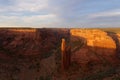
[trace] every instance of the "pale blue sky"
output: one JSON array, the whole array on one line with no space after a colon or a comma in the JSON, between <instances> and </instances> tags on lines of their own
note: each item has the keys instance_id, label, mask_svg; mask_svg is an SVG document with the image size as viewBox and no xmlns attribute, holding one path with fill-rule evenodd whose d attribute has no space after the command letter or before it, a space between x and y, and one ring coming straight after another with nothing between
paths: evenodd
<instances>
[{"instance_id":1,"label":"pale blue sky","mask_svg":"<svg viewBox=\"0 0 120 80\"><path fill-rule=\"evenodd\" d=\"M0 27L41 27L78 27L82 28L80 27L120 27L120 0L0 0Z\"/></svg>"}]
</instances>

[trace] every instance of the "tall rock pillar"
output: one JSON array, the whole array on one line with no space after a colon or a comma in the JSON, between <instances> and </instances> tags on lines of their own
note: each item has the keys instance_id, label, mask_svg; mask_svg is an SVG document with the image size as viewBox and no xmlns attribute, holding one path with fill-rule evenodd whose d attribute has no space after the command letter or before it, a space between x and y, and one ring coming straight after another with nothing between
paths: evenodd
<instances>
[{"instance_id":1,"label":"tall rock pillar","mask_svg":"<svg viewBox=\"0 0 120 80\"><path fill-rule=\"evenodd\" d=\"M69 68L71 60L71 48L70 47L66 47L66 43L65 39L62 39L61 48L61 65L63 70L65 70Z\"/></svg>"}]
</instances>

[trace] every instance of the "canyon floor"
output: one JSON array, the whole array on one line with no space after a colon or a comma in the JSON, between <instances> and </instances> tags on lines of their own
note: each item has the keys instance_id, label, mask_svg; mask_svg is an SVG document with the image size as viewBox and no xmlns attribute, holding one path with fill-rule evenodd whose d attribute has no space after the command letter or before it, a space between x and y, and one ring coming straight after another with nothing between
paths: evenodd
<instances>
[{"instance_id":1,"label":"canyon floor","mask_svg":"<svg viewBox=\"0 0 120 80\"><path fill-rule=\"evenodd\" d=\"M64 28L57 28L59 29L53 28L43 28L39 29L29 28L1 28L0 31L0 80L120 80L120 28L118 29L80 29L74 28L70 29ZM68 69L66 70L62 70L61 67L61 41L63 37L66 41L66 45L71 47L71 63Z\"/></svg>"}]
</instances>

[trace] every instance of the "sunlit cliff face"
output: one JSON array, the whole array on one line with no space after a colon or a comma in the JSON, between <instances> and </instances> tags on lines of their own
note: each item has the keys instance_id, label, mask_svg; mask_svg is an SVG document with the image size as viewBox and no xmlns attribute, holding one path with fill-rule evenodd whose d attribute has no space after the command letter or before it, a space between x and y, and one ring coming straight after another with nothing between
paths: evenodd
<instances>
[{"instance_id":1,"label":"sunlit cliff face","mask_svg":"<svg viewBox=\"0 0 120 80\"><path fill-rule=\"evenodd\" d=\"M116 35L118 36L119 39L120 37L120 33Z\"/></svg>"},{"instance_id":2,"label":"sunlit cliff face","mask_svg":"<svg viewBox=\"0 0 120 80\"><path fill-rule=\"evenodd\" d=\"M80 37L85 38L87 42L87 46L96 47L107 48L116 49L116 44L115 43L110 36L108 36L106 32L99 30L95 29L91 30L79 29L73 29L71 30L71 34L72 36L76 36Z\"/></svg>"},{"instance_id":3,"label":"sunlit cliff face","mask_svg":"<svg viewBox=\"0 0 120 80\"><path fill-rule=\"evenodd\" d=\"M71 49L72 49L73 52L76 48L76 50L73 54L72 52L73 56L72 54L72 60L77 62L78 64L87 65L89 62L102 63L101 59L97 57L105 58L108 62L109 62L114 65L115 65L117 61L119 61L117 57L115 56L118 54L116 49L117 49L116 43L114 39L109 35L108 34L108 33L101 30L95 29L72 29L70 30L71 38L71 44L74 44ZM81 45L82 43L82 47ZM78 48L80 49L77 49Z\"/></svg>"}]
</instances>

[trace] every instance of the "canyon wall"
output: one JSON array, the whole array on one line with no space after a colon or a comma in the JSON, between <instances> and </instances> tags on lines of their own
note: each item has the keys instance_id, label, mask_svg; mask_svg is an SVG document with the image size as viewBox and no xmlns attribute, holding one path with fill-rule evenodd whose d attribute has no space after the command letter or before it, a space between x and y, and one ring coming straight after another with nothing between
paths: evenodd
<instances>
[{"instance_id":1,"label":"canyon wall","mask_svg":"<svg viewBox=\"0 0 120 80\"><path fill-rule=\"evenodd\" d=\"M116 63L114 62L118 61L116 49L116 44L114 40L113 40L111 36L110 36L105 32L101 30L95 29L71 29L70 34L71 32L71 40L73 39L75 40L71 41L71 44L75 44L73 43L77 42L78 44L75 45L79 47L80 43L79 45L80 42L86 42L82 47L75 52L73 54L72 59L76 61L81 64L83 63L86 64L90 62L94 62L92 63L96 62L97 63L105 61L109 63ZM79 41L79 43L78 43L77 41ZM74 47L73 48L74 50Z\"/></svg>"},{"instance_id":2,"label":"canyon wall","mask_svg":"<svg viewBox=\"0 0 120 80\"><path fill-rule=\"evenodd\" d=\"M60 45L61 40L63 37L67 39L68 35L69 37L69 32L66 28L66 30L58 29L59 30L53 29L0 29L0 45L1 51L7 54L14 55L33 55L40 54L49 53L49 55L52 51L52 50L56 49L58 45Z\"/></svg>"}]
</instances>

